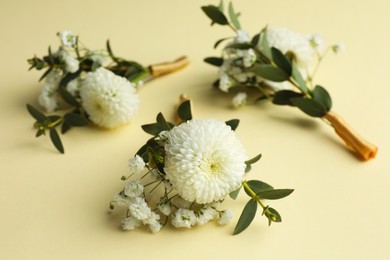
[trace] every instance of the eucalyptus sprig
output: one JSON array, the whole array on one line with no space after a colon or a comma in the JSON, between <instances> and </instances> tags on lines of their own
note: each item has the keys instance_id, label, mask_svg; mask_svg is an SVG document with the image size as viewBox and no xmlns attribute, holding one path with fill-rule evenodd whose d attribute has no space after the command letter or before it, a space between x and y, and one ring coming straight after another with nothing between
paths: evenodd
<instances>
[{"instance_id":1,"label":"eucalyptus sprig","mask_svg":"<svg viewBox=\"0 0 390 260\"><path fill-rule=\"evenodd\" d=\"M86 126L92 124L107 128L112 128L127 123L138 110L138 96L134 92L133 88L162 75L170 73L185 67L188 63L188 59L184 56L174 61L144 66L135 61L122 58L114 54L109 40L107 40L105 49L97 50L91 50L80 41L80 37L69 31L63 31L57 34L60 39L61 43L57 51L53 52L51 47L48 48L48 53L42 57L35 56L27 61L30 65L29 70L35 69L40 71L45 70L38 81L46 80L38 100L40 105L49 113L60 110L58 114L47 116L31 104L27 105L28 111L36 121L33 126L37 129L37 138L49 131L52 142L59 152L64 153L64 149L56 127L61 127L61 134L65 133L74 127ZM113 119L109 119L111 114Z\"/></svg>"},{"instance_id":2,"label":"eucalyptus sprig","mask_svg":"<svg viewBox=\"0 0 390 260\"><path fill-rule=\"evenodd\" d=\"M212 23L228 27L235 32L236 36L220 39L215 43L214 48L218 47L221 43L229 39L234 39L224 47L221 57L211 57L205 58L205 62L220 68L220 78L213 85L226 92L231 88L237 88L247 90L251 89L257 90L258 95L255 101L271 100L273 104L296 107L309 116L321 119L331 125L351 150L364 160L368 160L374 158L377 152L377 147L364 140L345 123L342 118L331 111L333 105L331 97L327 90L322 86L314 83L314 76L327 53L332 50L336 53L342 49L344 45L331 45L323 52L319 51L322 43L318 35L313 35L308 39L287 30L279 30L279 35L275 36L274 43L269 42L270 29L266 27L259 33L251 38L241 27L237 14L230 1L227 14L225 14L224 5L222 0L218 6L210 5L202 7L203 12L211 19ZM295 45L300 44L302 49L307 50L304 57L299 57L299 53L292 49L282 46L284 50L279 49L276 45L287 45L293 40ZM303 64L311 51L316 58L316 64L311 71L309 64ZM236 107L246 103L246 94L242 94L233 100ZM288 35L282 43L283 33ZM277 34L275 29L272 34Z\"/></svg>"},{"instance_id":3,"label":"eucalyptus sprig","mask_svg":"<svg viewBox=\"0 0 390 260\"><path fill-rule=\"evenodd\" d=\"M237 118L224 122L206 119L194 119L190 100L186 97L182 97L177 112L178 118L177 123L167 121L162 113L158 114L154 123L142 125L142 129L152 136L137 152L134 158L129 160L131 174L127 176L122 176L121 180L127 182L124 189L115 195L110 204L111 210L117 205L128 209L122 222L124 230L133 230L142 224L148 226L153 233L157 232L170 221L177 228L189 228L196 225L202 225L212 220L219 219L218 224L226 224L232 217L229 210L218 210L219 205L228 195L235 200L242 188L250 198L244 209L233 232L234 236L245 230L251 223L256 215L257 207L261 207L264 215L268 220L269 225L273 222L282 222L281 216L275 209L265 205L263 200L272 200L284 198L292 193L293 189L275 189L270 185L258 180L241 181L226 193L221 195L237 173L238 168L231 164L231 160L241 160L245 155L230 150L243 148L231 139L240 122ZM253 165L261 158L261 153L253 158L237 164L241 169L240 178L250 171ZM212 179L224 178L224 184ZM229 143L225 148L220 141ZM217 133L214 137L210 136L213 131ZM158 202L152 197L161 197ZM215 147L217 143L222 147ZM232 153L232 157L225 157ZM199 193L199 188L204 191ZM208 146L209 142L214 144ZM234 170L228 168L233 166ZM181 178L186 178L185 182Z\"/></svg>"}]
</instances>

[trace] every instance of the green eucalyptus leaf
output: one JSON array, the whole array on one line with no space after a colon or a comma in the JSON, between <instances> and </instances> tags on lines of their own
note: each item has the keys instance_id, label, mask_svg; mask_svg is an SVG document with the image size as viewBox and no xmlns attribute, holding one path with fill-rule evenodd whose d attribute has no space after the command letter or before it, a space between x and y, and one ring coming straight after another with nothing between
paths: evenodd
<instances>
[{"instance_id":1,"label":"green eucalyptus leaf","mask_svg":"<svg viewBox=\"0 0 390 260\"><path fill-rule=\"evenodd\" d=\"M48 118L42 113L33 106L29 104L26 105L28 111L33 118L36 119L39 123L43 124Z\"/></svg>"},{"instance_id":2,"label":"green eucalyptus leaf","mask_svg":"<svg viewBox=\"0 0 390 260\"><path fill-rule=\"evenodd\" d=\"M225 1L221 0L219 5L218 8L223 14L224 11L224 2Z\"/></svg>"},{"instance_id":3,"label":"green eucalyptus leaf","mask_svg":"<svg viewBox=\"0 0 390 260\"><path fill-rule=\"evenodd\" d=\"M236 235L240 233L246 229L249 226L253 220L256 214L257 208L257 201L253 199L250 199L244 208L238 221L233 233L233 235Z\"/></svg>"},{"instance_id":4,"label":"green eucalyptus leaf","mask_svg":"<svg viewBox=\"0 0 390 260\"><path fill-rule=\"evenodd\" d=\"M269 219L273 222L282 222L282 219L280 214L273 208L269 207L268 210L272 215L272 219Z\"/></svg>"},{"instance_id":5,"label":"green eucalyptus leaf","mask_svg":"<svg viewBox=\"0 0 390 260\"><path fill-rule=\"evenodd\" d=\"M109 55L113 60L117 62L119 61L115 56L112 51L111 44L110 46L110 42L111 41L107 40L106 45L107 51Z\"/></svg>"},{"instance_id":6,"label":"green eucalyptus leaf","mask_svg":"<svg viewBox=\"0 0 390 260\"><path fill-rule=\"evenodd\" d=\"M39 82L43 80L52 70L52 67L51 67L47 69L41 77L40 76Z\"/></svg>"},{"instance_id":7,"label":"green eucalyptus leaf","mask_svg":"<svg viewBox=\"0 0 390 260\"><path fill-rule=\"evenodd\" d=\"M264 182L257 180L251 180L246 182L247 184L254 193L257 194L264 191L273 190L274 188L270 185ZM248 196L252 197L252 194L250 193L245 189L244 189Z\"/></svg>"},{"instance_id":8,"label":"green eucalyptus leaf","mask_svg":"<svg viewBox=\"0 0 390 260\"><path fill-rule=\"evenodd\" d=\"M161 131L164 131L164 129L162 129L158 123L154 123L150 124L146 124L141 126L144 131L149 134L156 136L158 136Z\"/></svg>"},{"instance_id":9,"label":"green eucalyptus leaf","mask_svg":"<svg viewBox=\"0 0 390 260\"><path fill-rule=\"evenodd\" d=\"M214 48L217 48L223 41L233 38L231 37L225 37L227 38L223 38L219 40L214 44Z\"/></svg>"},{"instance_id":10,"label":"green eucalyptus leaf","mask_svg":"<svg viewBox=\"0 0 390 260\"><path fill-rule=\"evenodd\" d=\"M60 138L55 128L51 128L50 131L50 138L53 144L59 152L64 153L64 149Z\"/></svg>"},{"instance_id":11,"label":"green eucalyptus leaf","mask_svg":"<svg viewBox=\"0 0 390 260\"><path fill-rule=\"evenodd\" d=\"M178 109L178 115L184 122L192 119L192 115L191 106L190 100L187 100L180 105Z\"/></svg>"},{"instance_id":12,"label":"green eucalyptus leaf","mask_svg":"<svg viewBox=\"0 0 390 260\"><path fill-rule=\"evenodd\" d=\"M208 57L204 59L205 62L214 66L216 66L218 67L222 66L224 61L223 58L217 57Z\"/></svg>"},{"instance_id":13,"label":"green eucalyptus leaf","mask_svg":"<svg viewBox=\"0 0 390 260\"><path fill-rule=\"evenodd\" d=\"M248 173L252 168L250 164L246 164L245 173Z\"/></svg>"},{"instance_id":14,"label":"green eucalyptus leaf","mask_svg":"<svg viewBox=\"0 0 390 260\"><path fill-rule=\"evenodd\" d=\"M36 135L34 136L38 137L42 135L45 135L45 130L43 129L39 129L36 133Z\"/></svg>"},{"instance_id":15,"label":"green eucalyptus leaf","mask_svg":"<svg viewBox=\"0 0 390 260\"><path fill-rule=\"evenodd\" d=\"M157 115L156 119L157 123L161 129L167 131L171 130L172 126L172 124L166 121L162 113L161 112Z\"/></svg>"},{"instance_id":16,"label":"green eucalyptus leaf","mask_svg":"<svg viewBox=\"0 0 390 260\"><path fill-rule=\"evenodd\" d=\"M66 115L65 113L64 120L71 126L76 126L74 127L85 126L89 124L88 118L87 120L84 116L83 116L77 113L67 113Z\"/></svg>"},{"instance_id":17,"label":"green eucalyptus leaf","mask_svg":"<svg viewBox=\"0 0 390 260\"><path fill-rule=\"evenodd\" d=\"M231 197L234 201L236 199L242 187L241 185L239 188L234 191L233 191L229 193L230 199Z\"/></svg>"},{"instance_id":18,"label":"green eucalyptus leaf","mask_svg":"<svg viewBox=\"0 0 390 260\"><path fill-rule=\"evenodd\" d=\"M326 89L319 85L316 85L312 93L313 99L318 102L326 108L327 112L331 110L332 106L332 100L329 93L328 93Z\"/></svg>"},{"instance_id":19,"label":"green eucalyptus leaf","mask_svg":"<svg viewBox=\"0 0 390 260\"><path fill-rule=\"evenodd\" d=\"M64 134L70 130L72 126L65 121L63 121L61 128L61 133Z\"/></svg>"},{"instance_id":20,"label":"green eucalyptus leaf","mask_svg":"<svg viewBox=\"0 0 390 260\"><path fill-rule=\"evenodd\" d=\"M293 105L297 107L306 114L313 117L323 117L327 112L326 108L323 105L316 101L312 99L302 97L299 97L295 98L291 98L291 101Z\"/></svg>"},{"instance_id":21,"label":"green eucalyptus leaf","mask_svg":"<svg viewBox=\"0 0 390 260\"><path fill-rule=\"evenodd\" d=\"M247 50L253 48L253 45L250 43L234 43L232 44L231 44L227 46L226 47L226 48L230 48L242 50Z\"/></svg>"},{"instance_id":22,"label":"green eucalyptus leaf","mask_svg":"<svg viewBox=\"0 0 390 260\"><path fill-rule=\"evenodd\" d=\"M149 162L149 158L148 149L149 146L147 142L146 144L141 147L137 152L136 154L143 158L143 159L145 163Z\"/></svg>"},{"instance_id":23,"label":"green eucalyptus leaf","mask_svg":"<svg viewBox=\"0 0 390 260\"><path fill-rule=\"evenodd\" d=\"M260 199L276 200L279 199L286 197L291 194L294 190L292 189L274 189L270 190L266 190L256 193L256 195L258 195Z\"/></svg>"},{"instance_id":24,"label":"green eucalyptus leaf","mask_svg":"<svg viewBox=\"0 0 390 260\"><path fill-rule=\"evenodd\" d=\"M259 37L260 43L260 47L262 54L266 57L271 60L272 59L272 55L270 46L269 45L268 38L267 27L266 27L260 32Z\"/></svg>"},{"instance_id":25,"label":"green eucalyptus leaf","mask_svg":"<svg viewBox=\"0 0 390 260\"><path fill-rule=\"evenodd\" d=\"M61 96L69 105L74 106L79 106L79 104L75 97L64 87L60 88L59 87L59 92Z\"/></svg>"},{"instance_id":26,"label":"green eucalyptus leaf","mask_svg":"<svg viewBox=\"0 0 390 260\"><path fill-rule=\"evenodd\" d=\"M281 82L285 81L289 79L289 75L279 68L268 64L259 64L254 67L254 72L258 75L265 79L276 82Z\"/></svg>"},{"instance_id":27,"label":"green eucalyptus leaf","mask_svg":"<svg viewBox=\"0 0 390 260\"><path fill-rule=\"evenodd\" d=\"M236 29L241 29L241 25L240 24L236 13L233 7L233 5L231 1L229 4L229 17L232 23Z\"/></svg>"},{"instance_id":28,"label":"green eucalyptus leaf","mask_svg":"<svg viewBox=\"0 0 390 260\"><path fill-rule=\"evenodd\" d=\"M226 17L221 11L218 7L211 5L207 5L209 6L202 6L201 8L206 15L212 20L212 22L222 25L227 25L228 23L228 21Z\"/></svg>"},{"instance_id":29,"label":"green eucalyptus leaf","mask_svg":"<svg viewBox=\"0 0 390 260\"><path fill-rule=\"evenodd\" d=\"M233 119L225 122L226 124L226 125L230 126L233 131L235 131L237 128L239 124L239 119Z\"/></svg>"},{"instance_id":30,"label":"green eucalyptus leaf","mask_svg":"<svg viewBox=\"0 0 390 260\"><path fill-rule=\"evenodd\" d=\"M303 94L290 90L281 90L276 92L273 98L272 103L278 105L288 105L293 106L292 101L291 103L291 98L302 97L303 95Z\"/></svg>"},{"instance_id":31,"label":"green eucalyptus leaf","mask_svg":"<svg viewBox=\"0 0 390 260\"><path fill-rule=\"evenodd\" d=\"M245 160L245 164L250 165L255 163L261 159L262 155L263 154L258 154L258 155L246 161Z\"/></svg>"},{"instance_id":32,"label":"green eucalyptus leaf","mask_svg":"<svg viewBox=\"0 0 390 260\"><path fill-rule=\"evenodd\" d=\"M304 93L306 94L310 91L309 90L304 79L303 78L295 62L293 60L292 67L292 77L298 85L297 87Z\"/></svg>"},{"instance_id":33,"label":"green eucalyptus leaf","mask_svg":"<svg viewBox=\"0 0 390 260\"><path fill-rule=\"evenodd\" d=\"M260 33L259 33L255 35L254 35L251 41L252 45L255 46L257 45L260 39Z\"/></svg>"},{"instance_id":34,"label":"green eucalyptus leaf","mask_svg":"<svg viewBox=\"0 0 390 260\"><path fill-rule=\"evenodd\" d=\"M292 72L292 67L291 63L286 57L279 49L272 47L271 50L273 60L277 66L279 68L285 72L288 76L291 76Z\"/></svg>"}]
</instances>

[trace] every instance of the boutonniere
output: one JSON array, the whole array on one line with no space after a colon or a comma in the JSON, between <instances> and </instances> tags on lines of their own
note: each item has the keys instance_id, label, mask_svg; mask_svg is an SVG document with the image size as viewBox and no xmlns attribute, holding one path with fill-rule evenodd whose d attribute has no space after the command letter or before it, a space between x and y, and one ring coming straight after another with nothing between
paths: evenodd
<instances>
[{"instance_id":1,"label":"boutonniere","mask_svg":"<svg viewBox=\"0 0 390 260\"><path fill-rule=\"evenodd\" d=\"M185 67L189 62L187 58L183 56L174 61L145 66L135 61L122 58L114 53L108 40L105 49L91 50L82 43L79 37L70 31L62 31L57 34L62 44L54 51L49 47L48 54L41 58L36 56L28 60L30 69L45 70L39 81L44 81L43 86L38 98L38 103L46 111L44 112L28 103L27 109L31 116L35 119L36 137L45 135L48 131L52 142L59 152L64 153L64 148L56 128L60 126L62 135L74 127L85 126L91 124L108 129L129 123L138 110L140 100L136 91L137 87L162 75L170 73ZM52 114L54 112L59 114Z\"/></svg>"},{"instance_id":2,"label":"boutonniere","mask_svg":"<svg viewBox=\"0 0 390 260\"><path fill-rule=\"evenodd\" d=\"M111 209L117 206L126 208L126 212L121 224L124 230L133 230L141 226L146 226L153 234L169 223L176 228L191 228L214 220L222 225L226 224L231 220L233 212L228 209L221 209L221 203L228 197L235 199L241 190L250 198L243 210L233 233L238 234L247 228L255 217L258 207L270 224L274 222L281 222L281 216L276 210L265 204L264 200L272 200L284 198L294 191L290 189L275 189L270 185L259 180L247 180L246 173L251 170L251 165L255 163L261 158L260 154L249 160L246 151L235 132L240 120L235 119L225 122L214 119L197 119L192 117L191 102L185 98L178 108L178 120L176 124L167 121L161 113L157 115L155 123L143 125L143 130L152 136L138 151L134 157L129 160L130 174L121 178L125 183L124 188L116 194L110 204Z\"/></svg>"},{"instance_id":3,"label":"boutonniere","mask_svg":"<svg viewBox=\"0 0 390 260\"><path fill-rule=\"evenodd\" d=\"M328 52L340 53L344 48L344 44L335 44L324 49L322 38L318 35L305 36L285 28L265 28L260 32L252 37L242 28L236 12L230 2L226 16L223 1L218 6L210 5L202 7L203 12L212 20L212 24L218 24L229 28L234 32L233 36L216 41L215 48L223 42L227 42L220 57L210 57L205 59L206 62L219 68L219 78L213 85L225 93L236 87L243 90L234 97L233 101L234 107L245 105L249 89L252 96L256 94L255 101L269 100L276 105L284 105L296 107L309 116L321 119L333 127L335 131L344 141L348 148L364 160L368 160L374 158L377 152L377 147L364 139L351 129L341 117L332 111L332 100L330 95L324 87L314 83L314 77L322 60Z\"/></svg>"}]
</instances>

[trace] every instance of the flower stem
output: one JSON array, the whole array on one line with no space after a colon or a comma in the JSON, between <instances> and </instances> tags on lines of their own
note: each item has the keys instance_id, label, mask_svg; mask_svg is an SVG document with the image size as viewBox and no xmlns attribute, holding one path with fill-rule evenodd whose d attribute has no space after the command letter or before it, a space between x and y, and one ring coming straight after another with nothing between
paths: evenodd
<instances>
[{"instance_id":1,"label":"flower stem","mask_svg":"<svg viewBox=\"0 0 390 260\"><path fill-rule=\"evenodd\" d=\"M152 77L154 78L177 71L185 67L189 64L189 60L186 56L182 56L177 59L173 61L154 64L150 65L149 68L151 72Z\"/></svg>"},{"instance_id":2,"label":"flower stem","mask_svg":"<svg viewBox=\"0 0 390 260\"><path fill-rule=\"evenodd\" d=\"M249 186L246 181L243 181L242 184L245 190L249 192L251 194L252 198L256 200L258 203L263 209L263 210L266 209L266 206L261 202L259 198L256 194Z\"/></svg>"},{"instance_id":3,"label":"flower stem","mask_svg":"<svg viewBox=\"0 0 390 260\"><path fill-rule=\"evenodd\" d=\"M378 149L376 146L370 143L357 134L341 117L336 114L332 112L328 112L324 117L331 125L339 136L340 136L351 150L364 160L366 161L375 157L377 153Z\"/></svg>"}]
</instances>

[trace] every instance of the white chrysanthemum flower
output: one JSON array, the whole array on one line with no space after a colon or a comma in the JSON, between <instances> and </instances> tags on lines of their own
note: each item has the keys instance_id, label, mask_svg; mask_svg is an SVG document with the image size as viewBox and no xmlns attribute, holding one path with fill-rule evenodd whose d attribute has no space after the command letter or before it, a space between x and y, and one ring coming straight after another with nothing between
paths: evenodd
<instances>
[{"instance_id":1,"label":"white chrysanthemum flower","mask_svg":"<svg viewBox=\"0 0 390 260\"><path fill-rule=\"evenodd\" d=\"M58 91L59 83L61 79L61 74L57 71L52 71L46 76L45 81L45 82L40 93L38 97L38 103L48 112L53 112L59 105L58 101L59 97Z\"/></svg>"},{"instance_id":2,"label":"white chrysanthemum flower","mask_svg":"<svg viewBox=\"0 0 390 260\"><path fill-rule=\"evenodd\" d=\"M123 229L128 231L133 230L140 226L142 222L139 220L133 217L127 217L121 221Z\"/></svg>"},{"instance_id":3,"label":"white chrysanthemum flower","mask_svg":"<svg viewBox=\"0 0 390 260\"><path fill-rule=\"evenodd\" d=\"M245 161L247 158L245 150L239 139L238 139L233 130L223 122L212 119L194 119L174 127L169 133L168 144L165 145L166 156L165 159L165 171L167 177L181 197L188 201L202 204L224 199L230 192L238 188L241 183L245 170Z\"/></svg>"},{"instance_id":4,"label":"white chrysanthemum flower","mask_svg":"<svg viewBox=\"0 0 390 260\"><path fill-rule=\"evenodd\" d=\"M140 220L145 220L149 218L151 216L152 212L148 205L147 204L144 198L138 197L134 197L136 198L131 198L131 202L128 207L129 210L132 216Z\"/></svg>"},{"instance_id":5,"label":"white chrysanthemum flower","mask_svg":"<svg viewBox=\"0 0 390 260\"><path fill-rule=\"evenodd\" d=\"M336 44L332 46L332 49L335 54L339 54L345 51L345 45L342 43L338 44Z\"/></svg>"},{"instance_id":6,"label":"white chrysanthemum flower","mask_svg":"<svg viewBox=\"0 0 390 260\"><path fill-rule=\"evenodd\" d=\"M223 225L227 224L233 217L233 211L229 209L228 209L221 212L219 222L218 220L218 224Z\"/></svg>"},{"instance_id":7,"label":"white chrysanthemum flower","mask_svg":"<svg viewBox=\"0 0 390 260\"><path fill-rule=\"evenodd\" d=\"M293 32L286 28L268 28L267 31L267 35L269 46L277 48L284 54L291 53L293 57L296 62L298 67L302 68L306 68L313 62L314 58L314 51L309 42L303 35L297 32ZM260 50L262 50L261 40L257 47Z\"/></svg>"},{"instance_id":8,"label":"white chrysanthemum flower","mask_svg":"<svg viewBox=\"0 0 390 260\"><path fill-rule=\"evenodd\" d=\"M128 165L129 169L132 174L138 174L145 170L145 163L143 159L137 154L132 158L128 160Z\"/></svg>"},{"instance_id":9,"label":"white chrysanthemum flower","mask_svg":"<svg viewBox=\"0 0 390 260\"><path fill-rule=\"evenodd\" d=\"M207 208L203 208L199 210L198 215L196 222L199 225L203 225L214 219L218 214L218 212L213 208L209 207Z\"/></svg>"},{"instance_id":10,"label":"white chrysanthemum flower","mask_svg":"<svg viewBox=\"0 0 390 260\"><path fill-rule=\"evenodd\" d=\"M171 222L174 227L179 228L190 228L194 225L196 224L196 219L197 219L195 214L194 211L187 209L179 208L174 214L172 219Z\"/></svg>"},{"instance_id":11,"label":"white chrysanthemum flower","mask_svg":"<svg viewBox=\"0 0 390 260\"><path fill-rule=\"evenodd\" d=\"M74 47L76 43L76 36L73 32L68 30L65 30L58 33L57 34L60 39L61 43L64 47Z\"/></svg>"},{"instance_id":12,"label":"white chrysanthemum flower","mask_svg":"<svg viewBox=\"0 0 390 260\"><path fill-rule=\"evenodd\" d=\"M135 180L137 181L132 181L128 183L127 184L124 189L124 194L129 197L136 197L140 196L143 192L144 191L144 187L140 182L139 180Z\"/></svg>"},{"instance_id":13,"label":"white chrysanthemum flower","mask_svg":"<svg viewBox=\"0 0 390 260\"><path fill-rule=\"evenodd\" d=\"M236 108L243 106L246 104L247 96L248 95L244 92L240 92L236 94L232 100L233 106Z\"/></svg>"},{"instance_id":14,"label":"white chrysanthemum flower","mask_svg":"<svg viewBox=\"0 0 390 260\"><path fill-rule=\"evenodd\" d=\"M101 127L112 128L129 123L132 117L137 113L139 104L139 99L135 91L134 85L124 78L116 75L107 69L101 67L94 72L89 72L86 77L80 90L80 94L82 101L82 106L88 114L91 121Z\"/></svg>"}]
</instances>

